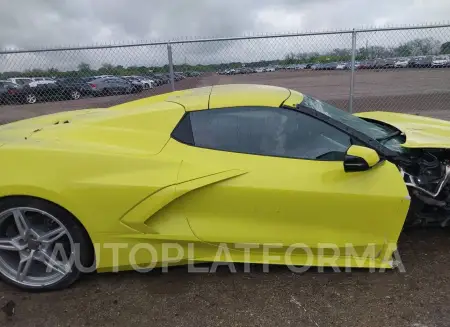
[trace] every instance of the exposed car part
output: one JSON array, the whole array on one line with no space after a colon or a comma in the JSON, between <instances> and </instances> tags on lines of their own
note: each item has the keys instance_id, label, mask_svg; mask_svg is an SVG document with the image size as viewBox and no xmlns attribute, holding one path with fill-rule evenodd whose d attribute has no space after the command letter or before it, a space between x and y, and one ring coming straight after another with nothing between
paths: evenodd
<instances>
[{"instance_id":1,"label":"exposed car part","mask_svg":"<svg viewBox=\"0 0 450 327\"><path fill-rule=\"evenodd\" d=\"M450 188L449 184L450 176L450 166L449 162L450 154L447 150L441 150L437 149L429 150L424 150L420 149L415 151L414 156L402 161L398 166L410 193L411 197L411 205L408 216L405 223L405 227L414 226L438 226L445 227L450 220Z\"/></svg>"}]
</instances>

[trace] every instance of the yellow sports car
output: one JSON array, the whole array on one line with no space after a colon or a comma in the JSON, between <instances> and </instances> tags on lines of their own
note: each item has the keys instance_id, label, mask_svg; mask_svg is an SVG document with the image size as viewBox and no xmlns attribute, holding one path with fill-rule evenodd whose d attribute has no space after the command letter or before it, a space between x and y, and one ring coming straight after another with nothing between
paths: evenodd
<instances>
[{"instance_id":1,"label":"yellow sports car","mask_svg":"<svg viewBox=\"0 0 450 327\"><path fill-rule=\"evenodd\" d=\"M399 235L405 225L446 225L449 218L450 123L435 119L385 112L373 112L351 115L319 100L285 88L256 85L224 85L179 91L135 101L105 109L93 109L59 113L7 124L0 127L0 275L6 281L24 289L42 290L62 288L72 284L85 270L110 271L128 269L141 269L194 262L245 262L279 264L297 266L325 266L391 268L396 264L393 257Z\"/></svg>"}]
</instances>

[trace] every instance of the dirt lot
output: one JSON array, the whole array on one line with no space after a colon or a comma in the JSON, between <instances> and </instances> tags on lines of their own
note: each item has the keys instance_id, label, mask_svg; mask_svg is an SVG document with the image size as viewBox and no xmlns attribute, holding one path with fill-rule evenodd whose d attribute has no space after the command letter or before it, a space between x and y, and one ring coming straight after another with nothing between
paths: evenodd
<instances>
[{"instance_id":1,"label":"dirt lot","mask_svg":"<svg viewBox=\"0 0 450 327\"><path fill-rule=\"evenodd\" d=\"M243 273L243 267L239 266L238 273L230 273L226 267L215 274L188 274L186 267L173 268L164 274L155 271L144 275L134 272L91 275L67 290L42 294L24 293L0 283L0 308L10 301L15 303L15 313L9 319L6 314L9 310L0 311L0 326L247 326L381 326L413 326L417 327L450 326L450 230L411 230L403 234L400 241L400 253L407 272L392 271L371 273L365 270L355 270L350 273L334 273L331 269L320 273L316 268L302 274L294 274L285 266L272 266L269 273L263 273L261 266L254 265L251 273ZM394 74L390 72L357 72L357 109L375 106L379 109L394 108L399 111L413 112L445 118L450 118L445 110L450 110L450 70L416 71L405 70ZM215 84L249 82L287 86L335 102L345 103L348 93L347 84L349 80L349 72L312 72L304 71L232 76L211 75L198 79L187 79L176 84L178 88ZM125 97L107 97L25 106L4 106L0 108L0 120L9 121L55 111L92 107L105 107L130 99ZM389 98L380 98L388 93ZM148 93L163 92L164 89Z\"/></svg>"},{"instance_id":2,"label":"dirt lot","mask_svg":"<svg viewBox=\"0 0 450 327\"><path fill-rule=\"evenodd\" d=\"M450 69L408 69L400 70L358 70L355 75L354 102L354 111L369 111L378 110L425 114L425 112L436 112L448 110L450 101ZM331 103L343 109L348 108L350 77L350 71L317 71L305 70L303 71L278 71L271 73L260 73L248 75L237 75L233 76L225 75L209 77L216 84L241 83L250 83L265 84L281 86L300 91ZM201 84L208 84L208 80L203 80Z\"/></svg>"}]
</instances>

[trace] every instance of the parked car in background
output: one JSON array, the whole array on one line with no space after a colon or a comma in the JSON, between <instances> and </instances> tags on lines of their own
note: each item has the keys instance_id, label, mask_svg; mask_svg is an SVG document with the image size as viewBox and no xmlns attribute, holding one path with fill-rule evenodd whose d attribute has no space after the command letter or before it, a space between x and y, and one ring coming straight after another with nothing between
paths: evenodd
<instances>
[{"instance_id":1,"label":"parked car in background","mask_svg":"<svg viewBox=\"0 0 450 327\"><path fill-rule=\"evenodd\" d=\"M174 72L174 80L176 81L180 81L185 78L184 75L183 75L179 72ZM170 74L167 74L167 75L170 80Z\"/></svg>"},{"instance_id":2,"label":"parked car in background","mask_svg":"<svg viewBox=\"0 0 450 327\"><path fill-rule=\"evenodd\" d=\"M324 64L323 69L326 70L335 70L337 68L338 64L334 62L330 63L328 63Z\"/></svg>"},{"instance_id":3,"label":"parked car in background","mask_svg":"<svg viewBox=\"0 0 450 327\"><path fill-rule=\"evenodd\" d=\"M187 71L189 72L185 72L185 76L188 77L197 77L201 75L201 73L200 72L192 71Z\"/></svg>"},{"instance_id":4,"label":"parked car in background","mask_svg":"<svg viewBox=\"0 0 450 327\"><path fill-rule=\"evenodd\" d=\"M398 58L395 62L394 64L394 68L404 68L408 67L410 60L409 58Z\"/></svg>"},{"instance_id":5,"label":"parked car in background","mask_svg":"<svg viewBox=\"0 0 450 327\"><path fill-rule=\"evenodd\" d=\"M50 101L67 100L69 99L76 100L81 98L81 93L78 86L61 83L57 83L56 81L52 83L38 84L35 86L25 85L18 89L18 96L23 99L25 103L31 104L35 103L39 101Z\"/></svg>"},{"instance_id":6,"label":"parked car in background","mask_svg":"<svg viewBox=\"0 0 450 327\"><path fill-rule=\"evenodd\" d=\"M66 87L72 88L80 93L80 97L83 96L91 95L91 89L87 82L86 78L74 77L69 77L65 78L60 78L56 80L56 83Z\"/></svg>"},{"instance_id":7,"label":"parked car in background","mask_svg":"<svg viewBox=\"0 0 450 327\"><path fill-rule=\"evenodd\" d=\"M95 76L92 77L96 79L101 78L113 78L117 76L114 75L97 75Z\"/></svg>"},{"instance_id":8,"label":"parked car in background","mask_svg":"<svg viewBox=\"0 0 450 327\"><path fill-rule=\"evenodd\" d=\"M433 57L431 56L424 56L426 57L422 57L417 63L416 61L416 67L419 68L430 68L432 67Z\"/></svg>"},{"instance_id":9,"label":"parked car in background","mask_svg":"<svg viewBox=\"0 0 450 327\"><path fill-rule=\"evenodd\" d=\"M122 77L124 76L120 77L119 78L124 80L130 83L132 87L131 93L137 93L142 91L144 88L144 83L140 80L134 77L127 76L129 77Z\"/></svg>"},{"instance_id":10,"label":"parked car in background","mask_svg":"<svg viewBox=\"0 0 450 327\"><path fill-rule=\"evenodd\" d=\"M165 84L165 83L161 76L157 76L156 74L147 74L143 76L142 77L142 78L153 81L153 87L159 86Z\"/></svg>"},{"instance_id":11,"label":"parked car in background","mask_svg":"<svg viewBox=\"0 0 450 327\"><path fill-rule=\"evenodd\" d=\"M436 56L432 58L431 67L445 67L449 65L450 61L449 56Z\"/></svg>"},{"instance_id":12,"label":"parked car in background","mask_svg":"<svg viewBox=\"0 0 450 327\"><path fill-rule=\"evenodd\" d=\"M355 61L354 66L355 70L360 68L361 64L359 61ZM345 62L345 66L346 68L344 69L350 69L353 67L351 66L352 64L351 62L347 62L346 64Z\"/></svg>"},{"instance_id":13,"label":"parked car in background","mask_svg":"<svg viewBox=\"0 0 450 327\"><path fill-rule=\"evenodd\" d=\"M359 69L372 69L376 67L376 60L363 60L365 61L361 61Z\"/></svg>"},{"instance_id":14,"label":"parked car in background","mask_svg":"<svg viewBox=\"0 0 450 327\"><path fill-rule=\"evenodd\" d=\"M43 84L54 83L55 81L54 79L47 77L15 77L13 78L9 78L8 81L12 82L19 85L29 85L33 87L39 84Z\"/></svg>"},{"instance_id":15,"label":"parked car in background","mask_svg":"<svg viewBox=\"0 0 450 327\"><path fill-rule=\"evenodd\" d=\"M431 56L420 56L418 57L413 57L410 61L408 65L408 67L418 68L422 68L431 67L433 59L433 57Z\"/></svg>"},{"instance_id":16,"label":"parked car in background","mask_svg":"<svg viewBox=\"0 0 450 327\"><path fill-rule=\"evenodd\" d=\"M408 63L408 67L413 68L415 68L417 63L418 62L420 61L422 57L416 57L418 56L410 58Z\"/></svg>"},{"instance_id":17,"label":"parked car in background","mask_svg":"<svg viewBox=\"0 0 450 327\"><path fill-rule=\"evenodd\" d=\"M384 59L376 59L375 62L375 68L384 69L390 68L394 68L396 60L392 58L386 58Z\"/></svg>"},{"instance_id":18,"label":"parked car in background","mask_svg":"<svg viewBox=\"0 0 450 327\"><path fill-rule=\"evenodd\" d=\"M343 70L348 69L348 63L338 63L336 67L337 70Z\"/></svg>"},{"instance_id":19,"label":"parked car in background","mask_svg":"<svg viewBox=\"0 0 450 327\"><path fill-rule=\"evenodd\" d=\"M124 79L115 77L111 77L109 78L98 78L90 81L88 84L91 88L91 91L94 96L99 96L121 94L133 93L133 85L129 82Z\"/></svg>"},{"instance_id":20,"label":"parked car in background","mask_svg":"<svg viewBox=\"0 0 450 327\"><path fill-rule=\"evenodd\" d=\"M273 67L267 67L263 70L266 72L274 72L277 70Z\"/></svg>"},{"instance_id":21,"label":"parked car in background","mask_svg":"<svg viewBox=\"0 0 450 327\"><path fill-rule=\"evenodd\" d=\"M31 78L27 78L20 77L16 78L8 78L7 81L11 82L18 85L25 85L33 81L33 79Z\"/></svg>"},{"instance_id":22,"label":"parked car in background","mask_svg":"<svg viewBox=\"0 0 450 327\"><path fill-rule=\"evenodd\" d=\"M247 67L245 67L241 69L241 73L244 74L250 74L255 72L254 69Z\"/></svg>"},{"instance_id":23,"label":"parked car in background","mask_svg":"<svg viewBox=\"0 0 450 327\"><path fill-rule=\"evenodd\" d=\"M147 75L147 77L151 77L155 80L156 79L161 81L163 83L161 84L166 84L170 83L170 79L167 75L159 73L151 75Z\"/></svg>"},{"instance_id":24,"label":"parked car in background","mask_svg":"<svg viewBox=\"0 0 450 327\"><path fill-rule=\"evenodd\" d=\"M33 81L27 84L31 87L33 87L38 85L54 83L56 82L56 80L51 78L45 77L36 77L31 79L33 79Z\"/></svg>"},{"instance_id":25,"label":"parked car in background","mask_svg":"<svg viewBox=\"0 0 450 327\"><path fill-rule=\"evenodd\" d=\"M134 81L136 81L142 84L143 89L145 90L153 88L155 84L155 81L147 77L133 75L131 76L123 76L121 77L131 82Z\"/></svg>"},{"instance_id":26,"label":"parked car in background","mask_svg":"<svg viewBox=\"0 0 450 327\"><path fill-rule=\"evenodd\" d=\"M179 81L186 78L186 77L183 72L174 72L174 76L175 80Z\"/></svg>"},{"instance_id":27,"label":"parked car in background","mask_svg":"<svg viewBox=\"0 0 450 327\"><path fill-rule=\"evenodd\" d=\"M20 86L12 82L4 80L0 80L0 104L10 104L18 102L21 102Z\"/></svg>"}]
</instances>

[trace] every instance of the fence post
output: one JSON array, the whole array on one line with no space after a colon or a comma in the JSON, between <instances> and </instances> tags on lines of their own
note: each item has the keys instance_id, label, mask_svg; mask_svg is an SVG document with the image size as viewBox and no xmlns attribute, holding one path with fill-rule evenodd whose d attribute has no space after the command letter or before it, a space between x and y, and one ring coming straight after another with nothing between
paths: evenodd
<instances>
[{"instance_id":1,"label":"fence post","mask_svg":"<svg viewBox=\"0 0 450 327\"><path fill-rule=\"evenodd\" d=\"M173 64L172 51L172 47L170 43L168 43L167 46L168 57L169 67L169 71L171 87L172 91L175 91L174 74Z\"/></svg>"},{"instance_id":2,"label":"fence post","mask_svg":"<svg viewBox=\"0 0 450 327\"><path fill-rule=\"evenodd\" d=\"M350 113L353 113L353 108L354 88L354 83L355 67L356 47L356 38L357 32L353 28L352 35L352 45L351 66L351 72L350 89L349 102L348 109Z\"/></svg>"}]
</instances>

